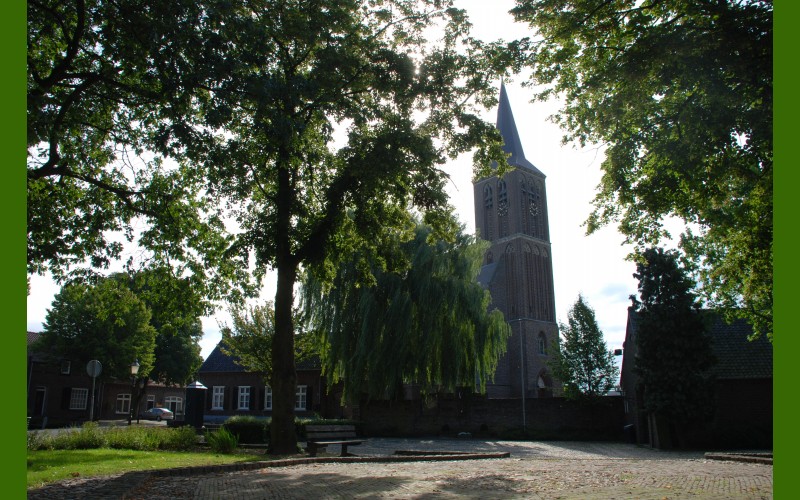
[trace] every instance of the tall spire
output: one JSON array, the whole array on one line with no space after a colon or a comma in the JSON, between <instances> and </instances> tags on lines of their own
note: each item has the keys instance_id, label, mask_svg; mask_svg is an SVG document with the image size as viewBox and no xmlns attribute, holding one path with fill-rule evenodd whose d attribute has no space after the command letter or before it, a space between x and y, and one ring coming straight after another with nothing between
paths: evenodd
<instances>
[{"instance_id":1,"label":"tall spire","mask_svg":"<svg viewBox=\"0 0 800 500\"><path fill-rule=\"evenodd\" d=\"M501 80L500 96L497 117L497 127L504 141L503 150L511 155L508 159L509 164L516 167L520 167L528 169L538 174L543 175L538 169L525 158L519 134L515 122L504 83Z\"/></svg>"}]
</instances>

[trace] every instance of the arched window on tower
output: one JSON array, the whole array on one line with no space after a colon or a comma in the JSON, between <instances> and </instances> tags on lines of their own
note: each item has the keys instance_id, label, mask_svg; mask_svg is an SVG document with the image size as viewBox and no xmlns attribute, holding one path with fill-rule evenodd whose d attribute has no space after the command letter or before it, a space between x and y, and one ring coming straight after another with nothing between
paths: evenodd
<instances>
[{"instance_id":1,"label":"arched window on tower","mask_svg":"<svg viewBox=\"0 0 800 500\"><path fill-rule=\"evenodd\" d=\"M547 339L545 333L541 330L538 336L538 353L541 355L547 355Z\"/></svg>"},{"instance_id":2,"label":"arched window on tower","mask_svg":"<svg viewBox=\"0 0 800 500\"><path fill-rule=\"evenodd\" d=\"M492 223L494 216L493 211L494 207L493 192L491 186L487 184L484 189L484 216L483 227L484 233L483 238L489 241L493 239L492 231L493 227Z\"/></svg>"},{"instance_id":3,"label":"arched window on tower","mask_svg":"<svg viewBox=\"0 0 800 500\"><path fill-rule=\"evenodd\" d=\"M498 183L498 204L499 236L501 238L509 235L508 227L509 225L508 216L509 209L508 202L508 195L506 181L500 180Z\"/></svg>"},{"instance_id":4,"label":"arched window on tower","mask_svg":"<svg viewBox=\"0 0 800 500\"><path fill-rule=\"evenodd\" d=\"M528 190L525 194L525 200L527 207L528 222L526 226L526 233L537 238L545 238L543 230L543 216L541 204L540 187L539 183L535 181L530 181Z\"/></svg>"}]
</instances>

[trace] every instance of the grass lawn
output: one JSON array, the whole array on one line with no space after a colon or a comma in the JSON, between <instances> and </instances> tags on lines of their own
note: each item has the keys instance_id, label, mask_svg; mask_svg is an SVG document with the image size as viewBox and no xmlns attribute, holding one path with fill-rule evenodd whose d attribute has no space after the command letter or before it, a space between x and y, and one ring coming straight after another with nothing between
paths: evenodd
<instances>
[{"instance_id":1,"label":"grass lawn","mask_svg":"<svg viewBox=\"0 0 800 500\"><path fill-rule=\"evenodd\" d=\"M121 449L102 448L82 450L59 450L27 451L27 488L35 488L51 482L76 477L93 477L140 470L149 470L188 466L224 464L272 459L261 450L257 453L243 452L232 454L216 454L208 451L202 452L138 451Z\"/></svg>"}]
</instances>

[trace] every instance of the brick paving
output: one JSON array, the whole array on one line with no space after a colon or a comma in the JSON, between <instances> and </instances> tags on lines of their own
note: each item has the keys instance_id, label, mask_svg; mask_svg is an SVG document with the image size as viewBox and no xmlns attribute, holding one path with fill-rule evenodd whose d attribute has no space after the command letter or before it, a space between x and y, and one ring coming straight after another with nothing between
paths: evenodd
<instances>
[{"instance_id":1,"label":"brick paving","mask_svg":"<svg viewBox=\"0 0 800 500\"><path fill-rule=\"evenodd\" d=\"M61 498L114 499L118 498L257 499L433 498L626 499L655 500L672 499L771 499L773 495L772 465L706 459L702 452L665 452L619 443L551 442L513 442L439 439L423 440L373 438L352 450L367 460L378 460L399 450L497 453L510 452L510 458L496 459L389 462L343 462L313 463L243 470L221 467L178 475L154 474L126 474L112 478L63 483L29 491L28 499ZM329 454L338 453L338 449L328 449Z\"/></svg>"}]
</instances>

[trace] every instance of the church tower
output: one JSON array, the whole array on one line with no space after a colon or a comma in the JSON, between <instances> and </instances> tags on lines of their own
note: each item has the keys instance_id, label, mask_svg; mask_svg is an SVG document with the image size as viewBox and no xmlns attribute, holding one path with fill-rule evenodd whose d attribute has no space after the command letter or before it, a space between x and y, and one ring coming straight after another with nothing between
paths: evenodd
<instances>
[{"instance_id":1,"label":"church tower","mask_svg":"<svg viewBox=\"0 0 800 500\"><path fill-rule=\"evenodd\" d=\"M502 149L511 156L507 160L515 169L501 178L495 176L478 180L474 184L475 219L478 236L490 242L479 277L480 283L491 291L493 306L502 311L512 330L506 353L500 361L493 380L486 384L488 398L552 397L555 386L548 366L554 342L558 342L558 330L556 322L551 250L544 174L525 158L505 87L501 84L497 121L497 126L505 143Z\"/></svg>"}]
</instances>

